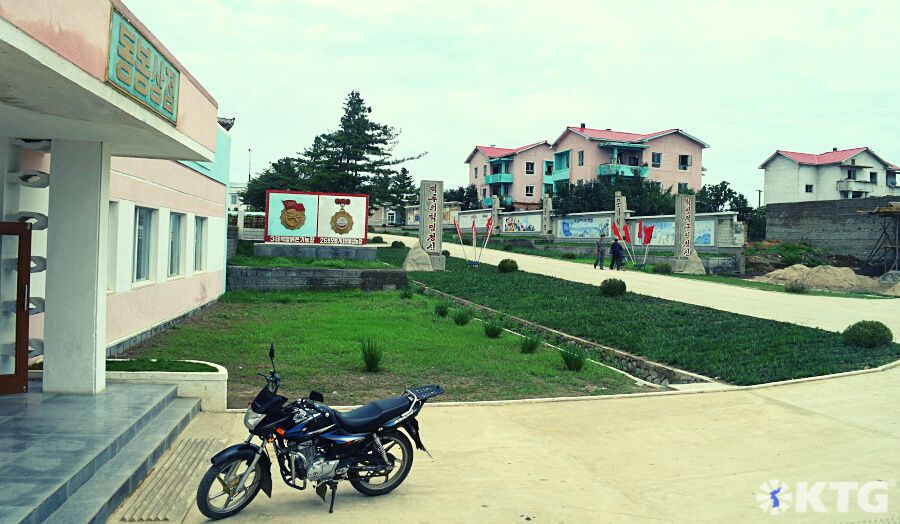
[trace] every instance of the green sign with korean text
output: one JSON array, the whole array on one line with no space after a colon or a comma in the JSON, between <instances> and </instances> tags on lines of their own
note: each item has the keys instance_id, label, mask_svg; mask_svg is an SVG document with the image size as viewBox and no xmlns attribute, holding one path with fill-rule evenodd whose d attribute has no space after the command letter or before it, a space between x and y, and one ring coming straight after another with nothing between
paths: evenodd
<instances>
[{"instance_id":1,"label":"green sign with korean text","mask_svg":"<svg viewBox=\"0 0 900 524\"><path fill-rule=\"evenodd\" d=\"M177 122L177 114L180 73L151 42L146 39L136 28L117 11L113 8L111 18L109 54L108 58L107 81L111 84L173 123Z\"/></svg>"}]
</instances>

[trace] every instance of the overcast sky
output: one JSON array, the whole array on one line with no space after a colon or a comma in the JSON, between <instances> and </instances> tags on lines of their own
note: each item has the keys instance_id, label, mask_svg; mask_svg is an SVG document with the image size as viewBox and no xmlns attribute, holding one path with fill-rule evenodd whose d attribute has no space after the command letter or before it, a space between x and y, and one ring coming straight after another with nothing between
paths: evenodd
<instances>
[{"instance_id":1,"label":"overcast sky","mask_svg":"<svg viewBox=\"0 0 900 524\"><path fill-rule=\"evenodd\" d=\"M467 2L238 0L127 0L127 4L218 100L220 116L237 118L232 134L232 182L246 182L250 147L254 174L276 159L303 150L315 135L338 126L342 101L350 90L359 90L373 110L372 119L401 128L399 155L428 151L428 155L407 165L415 178L441 179L452 188L467 183L464 159L475 145L514 147L546 139L552 142L568 124L643 133L678 127L710 144L703 156L706 184L727 180L753 202L764 183L758 165L776 149L816 152L867 145L888 160L900 164L900 38L896 38L900 2L795 1L751 2L661 1Z\"/></svg>"}]
</instances>

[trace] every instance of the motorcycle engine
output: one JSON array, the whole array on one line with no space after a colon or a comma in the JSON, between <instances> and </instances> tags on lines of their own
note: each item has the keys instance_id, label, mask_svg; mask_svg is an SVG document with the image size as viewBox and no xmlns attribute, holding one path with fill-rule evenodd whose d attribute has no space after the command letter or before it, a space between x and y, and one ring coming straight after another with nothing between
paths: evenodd
<instances>
[{"instance_id":1,"label":"motorcycle engine","mask_svg":"<svg viewBox=\"0 0 900 524\"><path fill-rule=\"evenodd\" d=\"M336 469L338 465L339 460L325 460L324 456L319 455L314 460L307 470L306 475L306 479L313 481L328 480L334 478Z\"/></svg>"},{"instance_id":2,"label":"motorcycle engine","mask_svg":"<svg viewBox=\"0 0 900 524\"><path fill-rule=\"evenodd\" d=\"M307 442L291 448L289 453L295 478L306 479L312 481L328 480L333 479L339 460L326 460L324 456L317 453L313 442Z\"/></svg>"}]
</instances>

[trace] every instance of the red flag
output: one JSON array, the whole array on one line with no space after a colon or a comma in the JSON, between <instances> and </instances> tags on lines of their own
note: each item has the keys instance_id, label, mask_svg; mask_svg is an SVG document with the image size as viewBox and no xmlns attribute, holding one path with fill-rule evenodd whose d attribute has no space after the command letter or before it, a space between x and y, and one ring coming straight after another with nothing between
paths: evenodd
<instances>
[{"instance_id":1,"label":"red flag","mask_svg":"<svg viewBox=\"0 0 900 524\"><path fill-rule=\"evenodd\" d=\"M455 217L454 219L454 225L456 229L458 236L460 239L460 241L462 241L461 232L458 221Z\"/></svg>"},{"instance_id":2,"label":"red flag","mask_svg":"<svg viewBox=\"0 0 900 524\"><path fill-rule=\"evenodd\" d=\"M631 243L631 239L629 230L627 226L627 224L622 224L622 229L624 234L624 238L626 243Z\"/></svg>"},{"instance_id":3,"label":"red flag","mask_svg":"<svg viewBox=\"0 0 900 524\"><path fill-rule=\"evenodd\" d=\"M637 238L641 239L643 234L643 225L642 220L639 220L637 224L636 232L637 234Z\"/></svg>"},{"instance_id":4,"label":"red flag","mask_svg":"<svg viewBox=\"0 0 900 524\"><path fill-rule=\"evenodd\" d=\"M654 225L644 227L643 242L644 245L650 245L652 238L654 229Z\"/></svg>"},{"instance_id":5,"label":"red flag","mask_svg":"<svg viewBox=\"0 0 900 524\"><path fill-rule=\"evenodd\" d=\"M488 220L486 226L486 233L488 239L491 235L493 227L493 218L491 215Z\"/></svg>"},{"instance_id":6,"label":"red flag","mask_svg":"<svg viewBox=\"0 0 900 524\"><path fill-rule=\"evenodd\" d=\"M615 222L612 222L612 227L613 233L615 237L616 238L620 240L622 239L618 228Z\"/></svg>"}]
</instances>

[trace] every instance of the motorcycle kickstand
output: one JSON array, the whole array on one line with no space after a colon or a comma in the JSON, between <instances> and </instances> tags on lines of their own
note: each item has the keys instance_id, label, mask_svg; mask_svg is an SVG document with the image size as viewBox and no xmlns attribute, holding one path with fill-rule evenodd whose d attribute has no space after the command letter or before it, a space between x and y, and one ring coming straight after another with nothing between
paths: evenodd
<instances>
[{"instance_id":1,"label":"motorcycle kickstand","mask_svg":"<svg viewBox=\"0 0 900 524\"><path fill-rule=\"evenodd\" d=\"M334 506L337 486L337 482L328 482L332 489L331 493L331 497L329 510L329 514L332 514Z\"/></svg>"}]
</instances>

